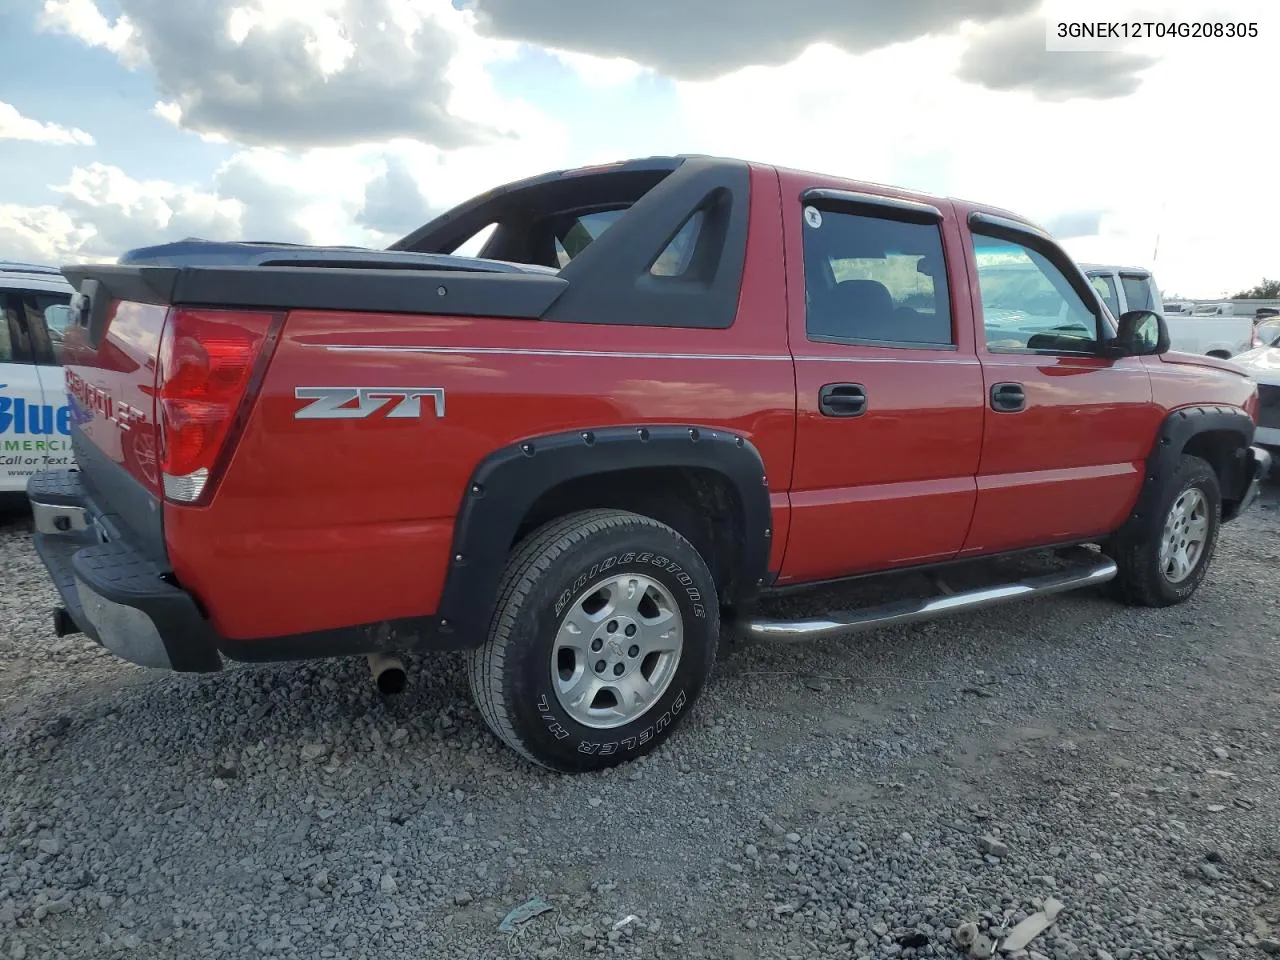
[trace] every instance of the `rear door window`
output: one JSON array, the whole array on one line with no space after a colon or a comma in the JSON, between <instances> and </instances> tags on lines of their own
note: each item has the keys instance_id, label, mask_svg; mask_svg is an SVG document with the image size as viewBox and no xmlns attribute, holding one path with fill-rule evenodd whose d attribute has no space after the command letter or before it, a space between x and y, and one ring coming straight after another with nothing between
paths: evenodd
<instances>
[{"instance_id":1,"label":"rear door window","mask_svg":"<svg viewBox=\"0 0 1280 960\"><path fill-rule=\"evenodd\" d=\"M1105 274L1096 274L1089 277L1092 286L1106 305L1113 317L1120 317L1121 311L1115 283L1111 275Z\"/></svg>"},{"instance_id":2,"label":"rear door window","mask_svg":"<svg viewBox=\"0 0 1280 960\"><path fill-rule=\"evenodd\" d=\"M811 206L805 214L804 261L807 309L806 326L809 339L886 346L946 347L954 344L948 285L939 226L833 209L820 210Z\"/></svg>"},{"instance_id":3,"label":"rear door window","mask_svg":"<svg viewBox=\"0 0 1280 960\"><path fill-rule=\"evenodd\" d=\"M0 291L0 363L32 363L34 359L31 338L25 312L25 306L20 295L13 292Z\"/></svg>"},{"instance_id":4,"label":"rear door window","mask_svg":"<svg viewBox=\"0 0 1280 960\"><path fill-rule=\"evenodd\" d=\"M35 363L46 366L63 366L63 345L66 332L71 317L70 294L36 293L27 296L24 303L28 326L31 333Z\"/></svg>"}]
</instances>

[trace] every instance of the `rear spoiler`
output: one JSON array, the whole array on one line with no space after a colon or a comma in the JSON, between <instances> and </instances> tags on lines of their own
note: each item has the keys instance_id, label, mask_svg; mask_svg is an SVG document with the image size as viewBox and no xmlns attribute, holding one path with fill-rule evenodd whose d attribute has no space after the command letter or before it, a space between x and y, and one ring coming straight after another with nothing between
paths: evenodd
<instances>
[{"instance_id":1,"label":"rear spoiler","mask_svg":"<svg viewBox=\"0 0 1280 960\"><path fill-rule=\"evenodd\" d=\"M71 302L72 322L86 329L90 346L99 346L113 302L123 301L176 306L281 310L310 310L448 315L452 316L539 319L566 289L568 281L549 273L503 273L441 268L425 269L398 265L382 267L308 266L213 266L77 265L63 267L62 274L77 291Z\"/></svg>"}]
</instances>

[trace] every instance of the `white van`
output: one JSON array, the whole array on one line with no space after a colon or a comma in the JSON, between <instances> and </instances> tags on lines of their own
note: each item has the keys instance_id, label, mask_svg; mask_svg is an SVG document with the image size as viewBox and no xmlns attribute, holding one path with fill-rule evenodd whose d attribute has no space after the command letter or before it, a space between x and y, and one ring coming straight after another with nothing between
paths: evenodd
<instances>
[{"instance_id":1,"label":"white van","mask_svg":"<svg viewBox=\"0 0 1280 960\"><path fill-rule=\"evenodd\" d=\"M1079 264L1099 296L1116 318L1128 310L1144 309L1162 313L1168 326L1172 349L1179 351L1217 357L1225 359L1250 349L1253 344L1253 322L1251 318L1230 316L1231 305L1212 305L1213 310L1197 304L1189 313L1167 310L1151 271L1142 268L1089 264Z\"/></svg>"},{"instance_id":2,"label":"white van","mask_svg":"<svg viewBox=\"0 0 1280 960\"><path fill-rule=\"evenodd\" d=\"M0 260L0 497L25 493L27 477L38 470L71 467L70 415L61 360L62 337L70 315L69 304L74 290L56 268Z\"/></svg>"}]
</instances>

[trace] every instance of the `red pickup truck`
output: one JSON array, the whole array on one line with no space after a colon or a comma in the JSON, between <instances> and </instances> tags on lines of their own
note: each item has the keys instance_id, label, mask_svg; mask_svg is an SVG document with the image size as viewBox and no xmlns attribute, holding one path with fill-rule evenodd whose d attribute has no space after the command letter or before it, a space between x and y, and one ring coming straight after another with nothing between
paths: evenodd
<instances>
[{"instance_id":1,"label":"red pickup truck","mask_svg":"<svg viewBox=\"0 0 1280 960\"><path fill-rule=\"evenodd\" d=\"M598 769L652 751L690 710L712 667L723 617L758 638L807 639L1107 581L1126 601L1157 606L1183 602L1205 577L1221 524L1250 506L1271 458L1254 445L1256 384L1228 362L1170 352L1163 318L1141 310L1113 319L1078 268L1043 230L1007 211L725 158L677 156L552 173L497 188L460 205L384 251L190 242L134 251L116 264L65 268L77 292L64 348L78 471L37 474L29 483L38 549L61 595L56 632L82 632L132 662L187 671L217 671L224 662L466 649L473 695L493 732L525 757L561 772ZM1040 575L978 585L794 622L763 617L756 601L777 590L887 572L934 568L1040 548L1060 548L1066 563Z\"/></svg>"}]
</instances>

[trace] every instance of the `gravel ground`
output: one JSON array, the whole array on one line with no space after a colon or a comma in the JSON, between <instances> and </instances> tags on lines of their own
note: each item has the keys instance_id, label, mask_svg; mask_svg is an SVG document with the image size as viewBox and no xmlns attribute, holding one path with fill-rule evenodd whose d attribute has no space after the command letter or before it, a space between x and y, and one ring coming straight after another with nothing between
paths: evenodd
<instances>
[{"instance_id":1,"label":"gravel ground","mask_svg":"<svg viewBox=\"0 0 1280 960\"><path fill-rule=\"evenodd\" d=\"M1280 742L1272 734L1280 693L1280 488L1224 533L1210 578L1190 604L1168 611L1127 610L1093 593L1070 594L840 642L786 648L728 645L705 697L672 740L650 759L600 775L559 778L527 767L489 735L469 702L459 657L422 657L411 662L411 692L391 703L376 695L362 661L240 668L205 678L156 673L117 661L81 638L54 639L48 624L53 595L19 518L0 524L0 960L52 957L668 957L960 957L951 930L968 920L995 936L1054 897L1065 906L1055 925L1032 942L1030 960L1262 957L1280 928ZM552 907L507 936L497 929L508 910L536 896ZM786 605L811 613L849 599L831 591Z\"/></svg>"}]
</instances>

